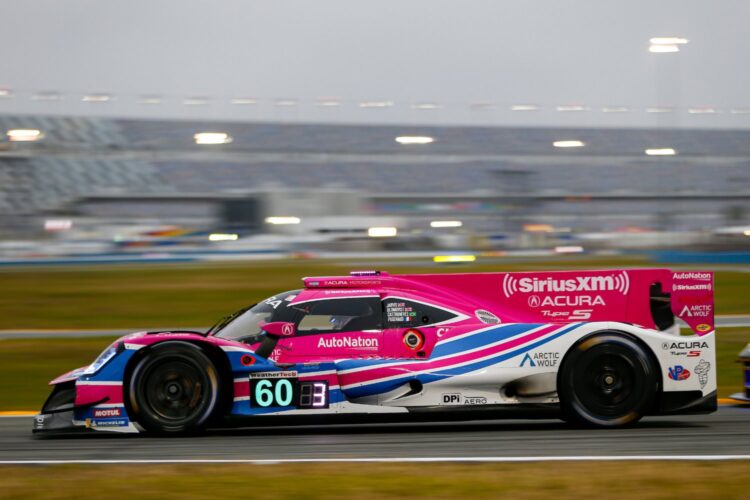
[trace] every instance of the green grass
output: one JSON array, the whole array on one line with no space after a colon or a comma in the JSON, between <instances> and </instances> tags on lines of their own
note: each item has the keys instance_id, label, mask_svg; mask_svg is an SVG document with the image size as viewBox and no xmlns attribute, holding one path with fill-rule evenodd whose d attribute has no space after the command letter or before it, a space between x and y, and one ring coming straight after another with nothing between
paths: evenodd
<instances>
[{"instance_id":1,"label":"green grass","mask_svg":"<svg viewBox=\"0 0 750 500\"><path fill-rule=\"evenodd\" d=\"M361 262L335 264L330 261L275 261L234 264L168 265L164 266L80 267L8 269L0 270L0 329L55 329L98 328L103 329L169 327L192 327L212 324L219 316L282 291L300 288L302 276L341 274L353 269L372 266ZM551 260L478 262L473 265L430 267L394 262L376 267L399 273L470 272L589 268L651 265L640 258L583 258L571 256L566 258ZM750 295L747 291L750 277L746 272L718 271L716 278L717 314L750 313Z\"/></svg>"},{"instance_id":2,"label":"green grass","mask_svg":"<svg viewBox=\"0 0 750 500\"><path fill-rule=\"evenodd\" d=\"M517 499L582 498L633 499L686 498L747 498L747 479L750 461L709 462L606 462L575 462L506 464L502 463L452 464L448 463L430 464L283 464L267 465L235 464L213 465L75 465L0 467L0 496L11 499L118 498L175 499L254 498L263 499L286 498L307 499L462 498L510 498Z\"/></svg>"},{"instance_id":3,"label":"green grass","mask_svg":"<svg viewBox=\"0 0 750 500\"><path fill-rule=\"evenodd\" d=\"M717 350L716 354L718 391L719 397L726 397L734 393L742 391L742 386L743 376L742 365L736 362L740 350L750 342L750 328L726 328L717 330Z\"/></svg>"},{"instance_id":4,"label":"green grass","mask_svg":"<svg viewBox=\"0 0 750 500\"><path fill-rule=\"evenodd\" d=\"M59 375L81 366L91 363L101 351L113 341L113 337L100 338L23 339L10 339L0 340L0 411L9 410L39 410L50 392L48 382Z\"/></svg>"},{"instance_id":5,"label":"green grass","mask_svg":"<svg viewBox=\"0 0 750 500\"><path fill-rule=\"evenodd\" d=\"M0 340L0 410L34 410L39 409L50 391L47 382L57 376L74 368L88 364L114 339L112 337L102 338L23 339L12 339ZM717 360L719 395L723 397L741 390L741 367L735 361L737 354L750 340L750 329L728 328L719 331L717 335Z\"/></svg>"}]
</instances>

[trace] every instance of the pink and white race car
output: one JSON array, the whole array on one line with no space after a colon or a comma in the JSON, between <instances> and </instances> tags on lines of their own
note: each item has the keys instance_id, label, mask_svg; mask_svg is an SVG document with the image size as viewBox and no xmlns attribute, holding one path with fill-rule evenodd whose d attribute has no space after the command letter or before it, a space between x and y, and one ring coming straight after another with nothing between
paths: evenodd
<instances>
[{"instance_id":1,"label":"pink and white race car","mask_svg":"<svg viewBox=\"0 0 750 500\"><path fill-rule=\"evenodd\" d=\"M717 410L716 388L713 279L712 272L674 272L663 268L589 271L400 275L374 271L352 272L349 276L304 278L304 289L282 293L232 314L206 332L180 331L139 332L119 338L92 363L52 380L53 391L33 423L35 433L75 430L166 433L191 433L213 426L291 423L312 415L326 422L343 420L472 419L509 416L558 417L578 425L617 427L635 423L645 415L705 413ZM681 337L675 317L685 322L694 333Z\"/></svg>"}]
</instances>

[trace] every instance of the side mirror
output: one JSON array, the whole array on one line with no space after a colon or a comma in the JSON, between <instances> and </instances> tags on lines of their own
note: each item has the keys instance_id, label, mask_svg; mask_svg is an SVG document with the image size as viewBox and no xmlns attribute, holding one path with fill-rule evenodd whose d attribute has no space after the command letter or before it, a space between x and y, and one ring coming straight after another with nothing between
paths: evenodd
<instances>
[{"instance_id":1,"label":"side mirror","mask_svg":"<svg viewBox=\"0 0 750 500\"><path fill-rule=\"evenodd\" d=\"M295 324L290 322L270 322L260 326L262 330L270 335L286 337L293 336L296 332Z\"/></svg>"}]
</instances>

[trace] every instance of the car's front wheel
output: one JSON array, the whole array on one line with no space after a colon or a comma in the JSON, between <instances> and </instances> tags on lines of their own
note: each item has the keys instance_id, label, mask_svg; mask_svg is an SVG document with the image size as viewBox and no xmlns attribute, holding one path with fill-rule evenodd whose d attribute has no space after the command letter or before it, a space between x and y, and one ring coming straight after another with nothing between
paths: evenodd
<instances>
[{"instance_id":1,"label":"car's front wheel","mask_svg":"<svg viewBox=\"0 0 750 500\"><path fill-rule=\"evenodd\" d=\"M656 367L646 349L639 343L624 335L616 333L604 333L585 339L574 347L566 356L558 374L558 390L563 415L566 421L596 427L620 427L635 423L650 409L659 388L659 379Z\"/></svg>"},{"instance_id":2,"label":"car's front wheel","mask_svg":"<svg viewBox=\"0 0 750 500\"><path fill-rule=\"evenodd\" d=\"M204 429L218 406L220 386L218 371L213 363L199 347L188 343L171 341L159 344L149 349L137 363L128 381L128 402L136 421L148 431L161 434L181 434L197 432Z\"/></svg>"}]
</instances>

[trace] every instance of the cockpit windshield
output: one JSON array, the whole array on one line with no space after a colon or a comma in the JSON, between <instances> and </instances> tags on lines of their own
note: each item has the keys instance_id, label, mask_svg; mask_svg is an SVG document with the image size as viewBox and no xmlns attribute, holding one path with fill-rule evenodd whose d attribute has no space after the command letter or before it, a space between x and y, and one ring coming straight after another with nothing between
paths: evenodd
<instances>
[{"instance_id":1,"label":"cockpit windshield","mask_svg":"<svg viewBox=\"0 0 750 500\"><path fill-rule=\"evenodd\" d=\"M296 296L299 291L291 291L271 297L245 310L240 310L221 321L210 333L216 337L248 343L260 342L263 333L259 325L270 322L281 321L292 321L297 311L287 306Z\"/></svg>"}]
</instances>

